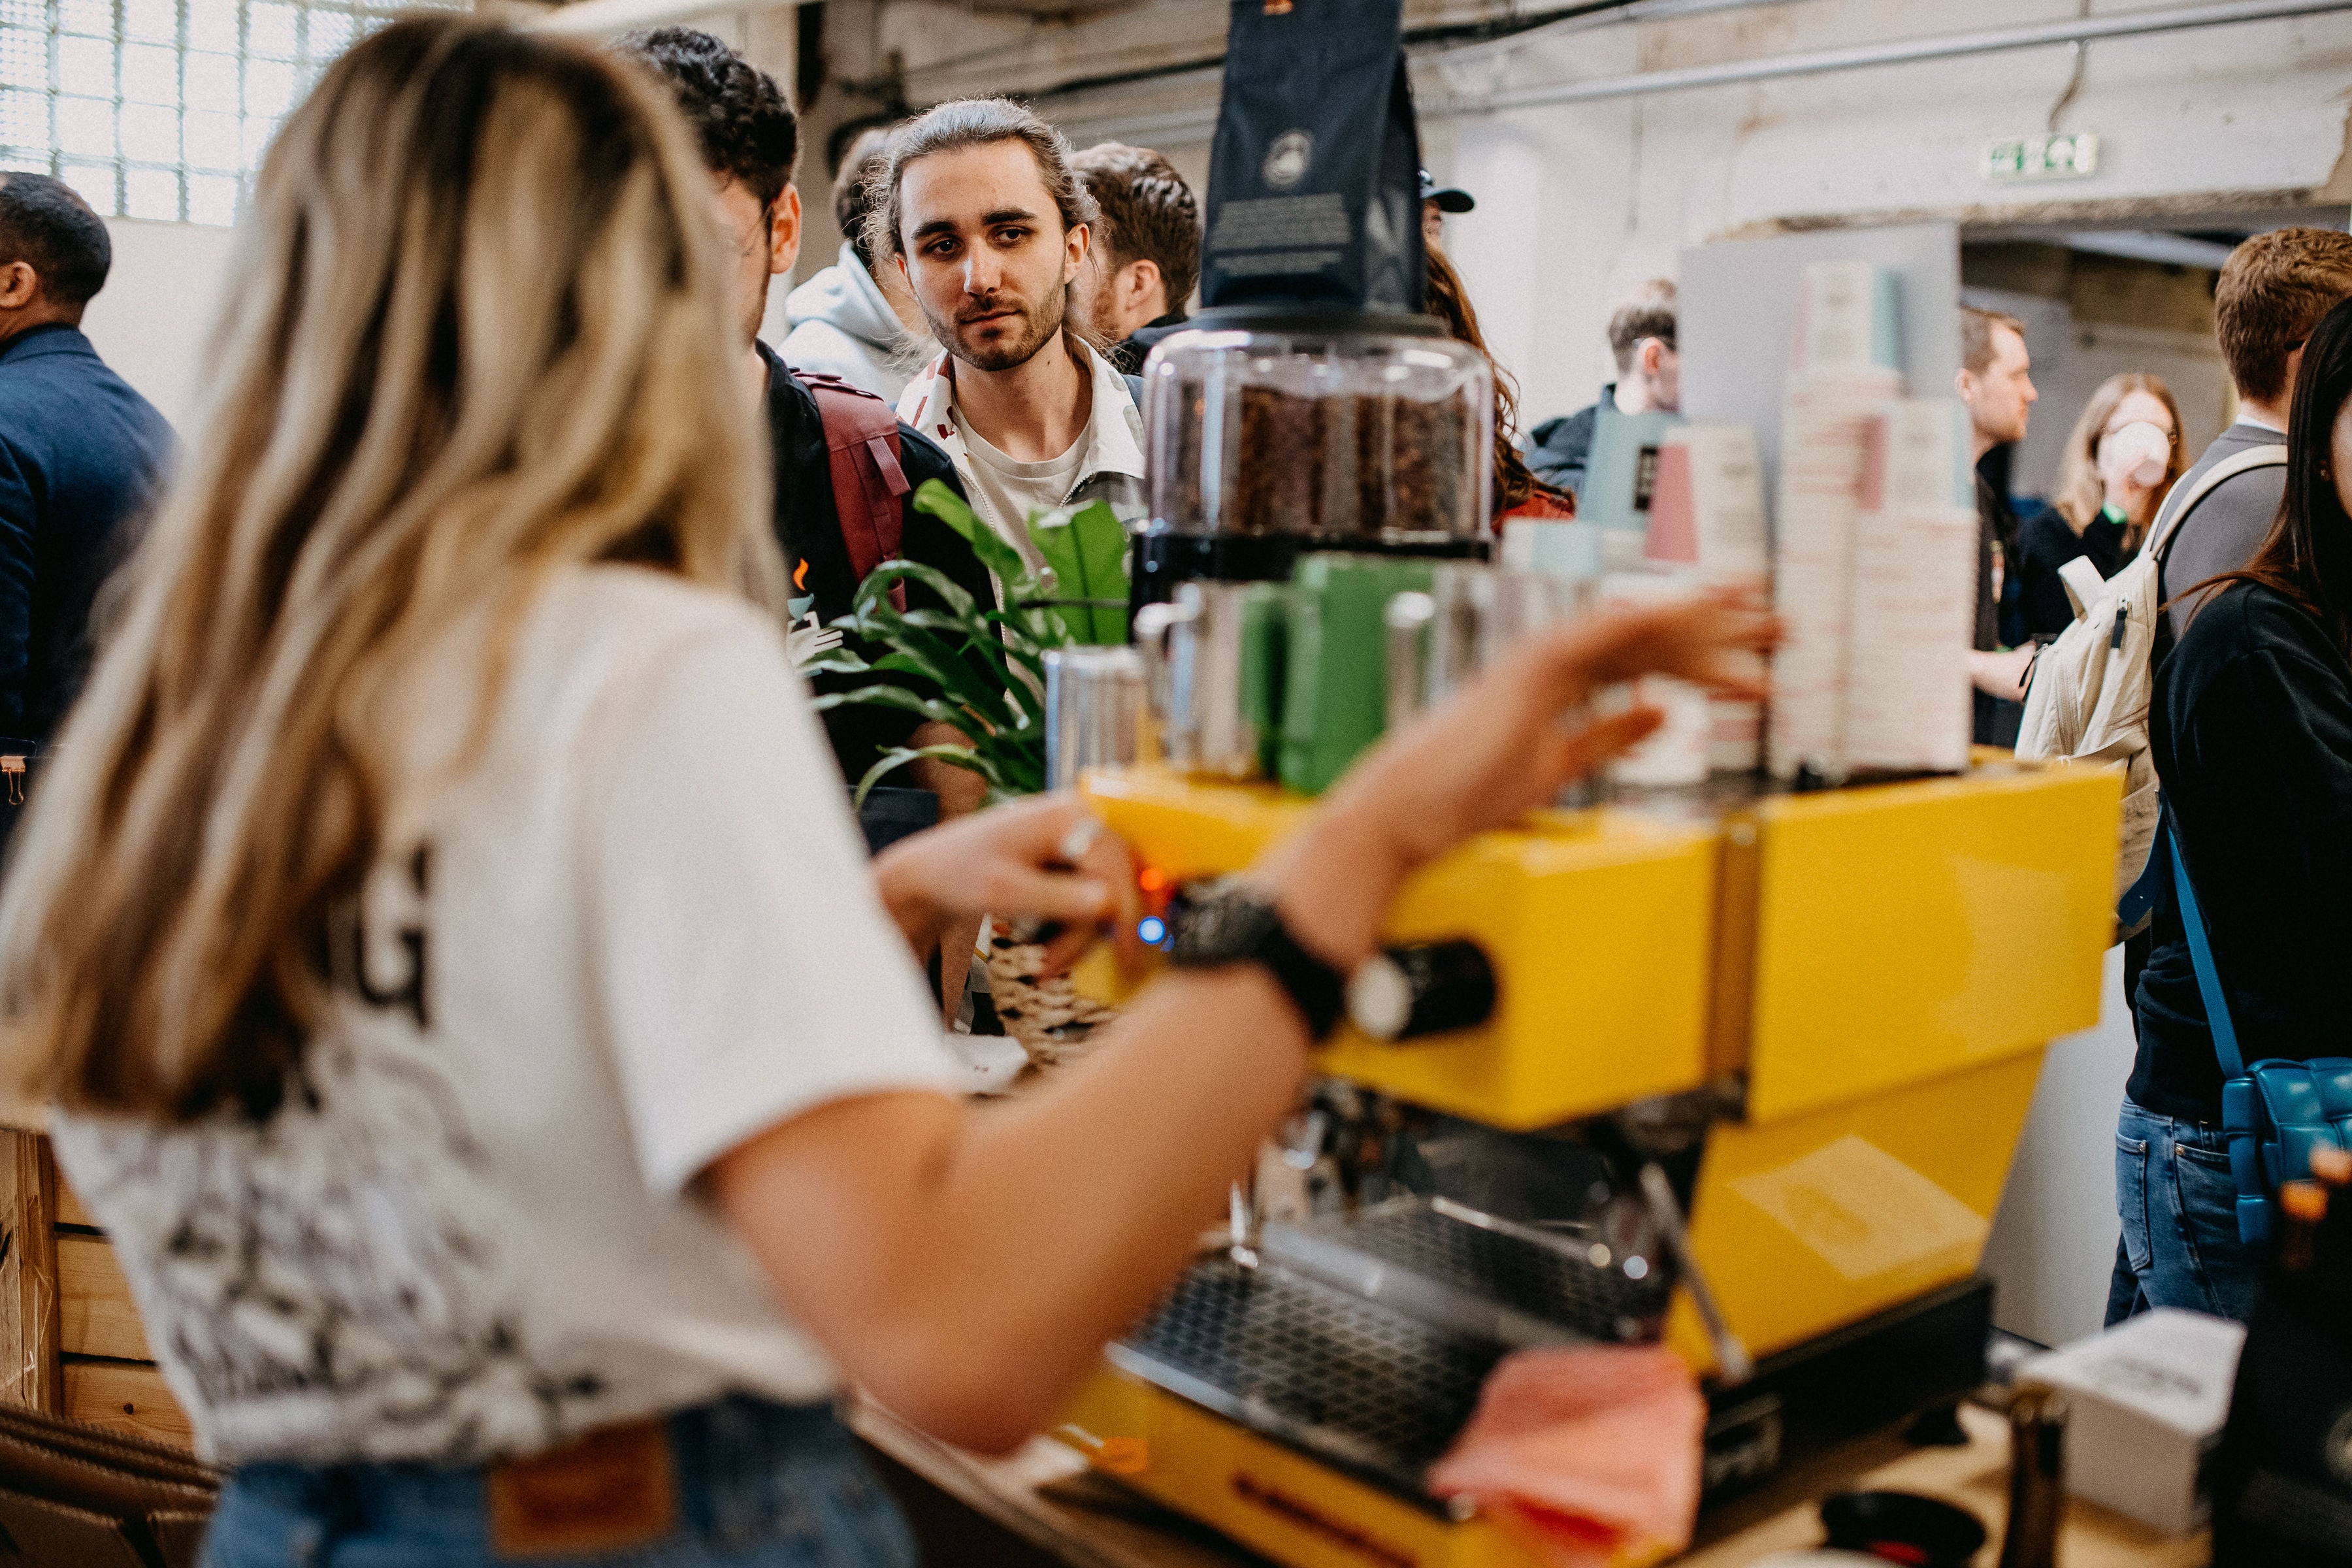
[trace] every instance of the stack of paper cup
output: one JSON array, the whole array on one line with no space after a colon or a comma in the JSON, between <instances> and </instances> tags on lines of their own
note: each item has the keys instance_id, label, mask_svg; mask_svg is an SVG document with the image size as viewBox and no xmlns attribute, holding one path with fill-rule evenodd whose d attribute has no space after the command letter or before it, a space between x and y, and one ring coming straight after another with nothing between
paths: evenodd
<instances>
[{"instance_id":1,"label":"stack of paper cup","mask_svg":"<svg viewBox=\"0 0 2352 1568\"><path fill-rule=\"evenodd\" d=\"M1790 366L1792 374L1834 369L1877 368L1900 373L1906 362L1901 330L1900 275L1866 261L1832 261L1809 264L1803 277Z\"/></svg>"},{"instance_id":2,"label":"stack of paper cup","mask_svg":"<svg viewBox=\"0 0 2352 1568\"><path fill-rule=\"evenodd\" d=\"M1760 466L1754 430L1746 426L1685 426L1670 432L1661 444L1646 546L1647 559L1654 566L1683 571L1702 586L1767 590L1770 584L1770 562ZM1710 705L1709 763L1717 771L1752 770L1761 760L1763 717L1761 703L1717 700Z\"/></svg>"},{"instance_id":3,"label":"stack of paper cup","mask_svg":"<svg viewBox=\"0 0 2352 1568\"><path fill-rule=\"evenodd\" d=\"M1901 390L1895 372L1863 366L1805 371L1791 377L1783 414L1781 462L1777 498L1778 534L1773 579L1775 606L1783 623L1784 640L1773 657L1768 764L1776 777L1793 777L1801 767L1833 782L1847 773L1843 716L1849 656L1855 531L1869 455L1872 421L1884 403Z\"/></svg>"},{"instance_id":4,"label":"stack of paper cup","mask_svg":"<svg viewBox=\"0 0 2352 1568\"><path fill-rule=\"evenodd\" d=\"M1960 412L1952 399L1912 399L1888 402L1872 421L1871 451L1857 521L1845 742L1848 760L1854 768L1960 771L1967 763L1973 721L1967 659L1975 623L1979 530L1977 513L1956 498Z\"/></svg>"}]
</instances>

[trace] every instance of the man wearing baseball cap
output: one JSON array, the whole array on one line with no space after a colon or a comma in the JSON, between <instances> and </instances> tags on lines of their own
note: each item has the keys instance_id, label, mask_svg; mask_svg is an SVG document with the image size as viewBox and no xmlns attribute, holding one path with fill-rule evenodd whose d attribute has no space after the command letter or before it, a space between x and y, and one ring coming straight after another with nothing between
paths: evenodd
<instances>
[{"instance_id":1,"label":"man wearing baseball cap","mask_svg":"<svg viewBox=\"0 0 2352 1568\"><path fill-rule=\"evenodd\" d=\"M1457 188L1438 188L1427 168L1418 171L1422 200L1424 242L1436 247L1442 240L1444 216L1449 214L1465 214L1475 209L1475 198L1466 191Z\"/></svg>"}]
</instances>

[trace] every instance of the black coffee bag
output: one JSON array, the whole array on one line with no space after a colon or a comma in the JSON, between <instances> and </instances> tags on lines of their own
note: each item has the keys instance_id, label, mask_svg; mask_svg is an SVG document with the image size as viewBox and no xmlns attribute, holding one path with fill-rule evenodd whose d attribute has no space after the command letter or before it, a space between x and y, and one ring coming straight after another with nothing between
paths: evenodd
<instances>
[{"instance_id":1,"label":"black coffee bag","mask_svg":"<svg viewBox=\"0 0 2352 1568\"><path fill-rule=\"evenodd\" d=\"M1416 315L1423 308L1425 279L1418 178L1420 146L1401 39L1401 0L1233 0L1220 116L1212 160L1202 294L1206 307L1298 303Z\"/></svg>"}]
</instances>

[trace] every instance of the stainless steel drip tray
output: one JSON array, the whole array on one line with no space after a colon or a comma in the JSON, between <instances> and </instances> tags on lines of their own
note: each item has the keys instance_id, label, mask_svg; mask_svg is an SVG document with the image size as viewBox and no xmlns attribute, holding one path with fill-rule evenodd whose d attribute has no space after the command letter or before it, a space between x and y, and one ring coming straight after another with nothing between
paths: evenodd
<instances>
[{"instance_id":1,"label":"stainless steel drip tray","mask_svg":"<svg viewBox=\"0 0 2352 1568\"><path fill-rule=\"evenodd\" d=\"M1263 1255L1350 1293L1388 1303L1425 1322L1521 1346L1585 1342L1637 1342L1658 1338L1671 1293L1671 1279L1645 1258L1620 1258L1590 1237L1553 1235L1439 1199L1409 1198L1300 1226L1269 1225L1258 1247Z\"/></svg>"},{"instance_id":2,"label":"stainless steel drip tray","mask_svg":"<svg viewBox=\"0 0 2352 1568\"><path fill-rule=\"evenodd\" d=\"M1391 1306L1361 1298L1274 1261L1250 1266L1219 1256L1198 1262L1134 1332L1107 1352L1114 1366L1442 1515L1444 1506L1424 1493L1422 1477L1447 1450L1475 1409L1485 1379L1510 1346L1430 1325Z\"/></svg>"},{"instance_id":3,"label":"stainless steel drip tray","mask_svg":"<svg viewBox=\"0 0 2352 1568\"><path fill-rule=\"evenodd\" d=\"M1308 1226L1267 1226L1252 1265L1218 1256L1197 1263L1136 1331L1108 1352L1115 1366L1441 1514L1444 1508L1423 1491L1423 1475L1454 1444L1495 1364L1517 1347L1654 1338L1671 1287L1663 1278L1628 1279L1614 1259L1598 1264L1589 1246L1524 1229L1449 1204L1412 1198Z\"/></svg>"}]
</instances>

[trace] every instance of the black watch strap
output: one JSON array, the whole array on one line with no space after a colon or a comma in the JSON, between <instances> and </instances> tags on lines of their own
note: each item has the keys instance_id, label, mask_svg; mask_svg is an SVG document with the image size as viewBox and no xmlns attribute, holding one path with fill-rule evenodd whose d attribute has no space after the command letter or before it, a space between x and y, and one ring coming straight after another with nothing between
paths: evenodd
<instances>
[{"instance_id":1,"label":"black watch strap","mask_svg":"<svg viewBox=\"0 0 2352 1568\"><path fill-rule=\"evenodd\" d=\"M1345 978L1298 944L1277 918L1269 925L1252 958L1272 974L1303 1015L1311 1039L1319 1042L1328 1038L1344 1013Z\"/></svg>"},{"instance_id":2,"label":"black watch strap","mask_svg":"<svg viewBox=\"0 0 2352 1568\"><path fill-rule=\"evenodd\" d=\"M1176 910L1171 959L1179 967L1216 967L1236 963L1254 963L1267 971L1298 1008L1312 1039L1321 1042L1336 1028L1345 1008L1345 977L1302 946L1290 935L1274 907L1253 890L1223 883L1182 900Z\"/></svg>"}]
</instances>

